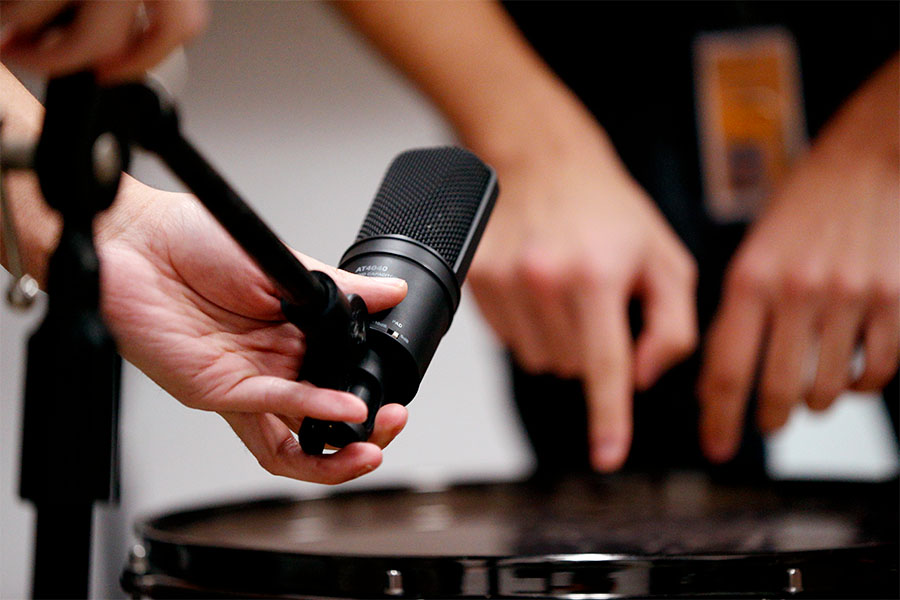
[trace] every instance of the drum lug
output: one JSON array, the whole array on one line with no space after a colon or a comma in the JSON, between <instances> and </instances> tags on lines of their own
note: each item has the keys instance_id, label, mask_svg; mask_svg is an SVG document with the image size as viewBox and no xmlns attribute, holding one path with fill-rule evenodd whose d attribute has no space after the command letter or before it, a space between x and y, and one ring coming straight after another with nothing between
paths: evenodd
<instances>
[{"instance_id":1,"label":"drum lug","mask_svg":"<svg viewBox=\"0 0 900 600\"><path fill-rule=\"evenodd\" d=\"M135 544L132 548L129 554L129 568L134 575L145 575L149 570L149 564L145 547L140 544Z\"/></svg>"},{"instance_id":2,"label":"drum lug","mask_svg":"<svg viewBox=\"0 0 900 600\"><path fill-rule=\"evenodd\" d=\"M387 580L387 584L384 591L385 594L391 596L402 596L404 593L403 580L401 572L395 569L391 569L386 572Z\"/></svg>"},{"instance_id":3,"label":"drum lug","mask_svg":"<svg viewBox=\"0 0 900 600\"><path fill-rule=\"evenodd\" d=\"M802 573L799 568L787 568L788 584L784 591L790 594L795 594L803 592Z\"/></svg>"}]
</instances>

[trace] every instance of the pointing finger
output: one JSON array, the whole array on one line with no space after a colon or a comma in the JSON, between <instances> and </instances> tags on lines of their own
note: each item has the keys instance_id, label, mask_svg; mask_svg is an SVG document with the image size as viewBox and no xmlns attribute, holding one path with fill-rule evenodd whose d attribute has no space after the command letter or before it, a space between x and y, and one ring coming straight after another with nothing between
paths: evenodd
<instances>
[{"instance_id":1,"label":"pointing finger","mask_svg":"<svg viewBox=\"0 0 900 600\"><path fill-rule=\"evenodd\" d=\"M632 388L631 339L627 316L627 304L625 291L618 292L602 288L595 293L585 293L578 299L578 308L581 318L583 336L581 345L585 354L586 371L584 380L592 464L600 471L614 471L623 464L627 456L632 436Z\"/></svg>"},{"instance_id":2,"label":"pointing finger","mask_svg":"<svg viewBox=\"0 0 900 600\"><path fill-rule=\"evenodd\" d=\"M727 289L724 302L708 331L698 389L701 405L700 432L701 442L707 457L714 462L724 462L731 458L738 448L746 406L757 366L766 323L765 304L756 295L745 293L741 290Z\"/></svg>"}]
</instances>

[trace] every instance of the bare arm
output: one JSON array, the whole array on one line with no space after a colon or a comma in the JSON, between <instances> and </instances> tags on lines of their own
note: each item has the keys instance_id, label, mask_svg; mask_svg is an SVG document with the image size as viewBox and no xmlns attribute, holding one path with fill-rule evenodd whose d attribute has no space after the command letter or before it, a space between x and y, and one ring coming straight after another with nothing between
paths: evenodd
<instances>
[{"instance_id":1,"label":"bare arm","mask_svg":"<svg viewBox=\"0 0 900 600\"><path fill-rule=\"evenodd\" d=\"M581 378L587 396L592 463L600 470L614 470L626 459L631 438L631 405L633 389L649 387L663 371L692 351L697 336L694 309L695 266L692 259L647 196L625 170L601 126L533 51L503 9L495 2L340 2L342 12L429 95L453 123L464 143L498 169L502 193L470 274L471 287L487 320L527 370ZM640 297L646 324L637 340L632 340L626 313L630 298Z\"/></svg>"},{"instance_id":2,"label":"bare arm","mask_svg":"<svg viewBox=\"0 0 900 600\"><path fill-rule=\"evenodd\" d=\"M527 139L540 143L567 145L570 128L588 125L595 127L594 122L571 92L562 84L534 51L502 8L494 2L477 0L469 2L338 2L338 6L347 18L377 46L379 50L416 83L442 110L453 124L465 143L491 159L512 158L521 153L535 152L534 143L523 145L519 141Z\"/></svg>"},{"instance_id":3,"label":"bare arm","mask_svg":"<svg viewBox=\"0 0 900 600\"><path fill-rule=\"evenodd\" d=\"M44 282L46 262L58 238L60 223L57 215L44 203L34 174L29 171L15 172L4 174L4 183L9 197L15 199L14 210L23 261L26 270L40 282ZM43 107L19 82L6 68L0 65L0 97L2 101L2 133L4 145L13 142L31 143L37 141L43 118ZM5 244L0 244L0 259L4 267L8 267ZM0 219L6 219L7 215L0 214Z\"/></svg>"}]
</instances>

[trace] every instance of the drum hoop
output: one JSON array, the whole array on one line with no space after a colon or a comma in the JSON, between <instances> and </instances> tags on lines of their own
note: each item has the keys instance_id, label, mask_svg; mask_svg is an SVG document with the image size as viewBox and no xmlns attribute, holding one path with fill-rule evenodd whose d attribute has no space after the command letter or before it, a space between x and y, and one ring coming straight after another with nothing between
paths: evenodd
<instances>
[{"instance_id":1,"label":"drum hoop","mask_svg":"<svg viewBox=\"0 0 900 600\"><path fill-rule=\"evenodd\" d=\"M197 566L217 564L216 575L230 571L220 560L239 565L311 565L314 576L297 577L295 581L276 581L261 593L282 598L303 597L392 597L387 582L391 571L402 575L404 586L400 595L437 598L479 597L560 598L571 600L655 596L649 582L661 579L682 582L681 588L667 590L666 597L690 597L712 593L722 596L747 594L739 585L758 580L756 593L767 596L864 597L867 589L892 589L899 595L897 542L868 542L839 548L772 552L725 552L655 556L624 554L542 554L510 556L454 555L445 556L325 554L262 549L231 542L216 546L194 542L189 537L166 528L220 515L252 509L276 508L295 504L298 498L283 496L230 502L184 510L140 520L134 530L147 547L151 568L150 573L130 573L132 589L140 589L141 576L152 582L154 574L172 582L182 580L213 594L220 586L212 586L213 576ZM335 497L366 497L415 492L404 487L340 492ZM237 587L236 597L253 593L258 580L240 582L237 577L226 586ZM704 580L717 582L715 590L704 587ZM453 489L479 488L485 484L468 484ZM341 582L342 578L355 583L349 587ZM858 567L848 574L848 563Z\"/></svg>"}]
</instances>

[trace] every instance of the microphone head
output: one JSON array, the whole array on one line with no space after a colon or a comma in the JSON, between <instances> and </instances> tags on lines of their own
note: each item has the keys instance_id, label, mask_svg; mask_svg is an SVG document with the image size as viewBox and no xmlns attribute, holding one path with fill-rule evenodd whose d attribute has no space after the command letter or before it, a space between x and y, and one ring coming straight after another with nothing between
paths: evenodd
<instances>
[{"instance_id":1,"label":"microphone head","mask_svg":"<svg viewBox=\"0 0 900 600\"><path fill-rule=\"evenodd\" d=\"M367 327L369 347L378 355L383 367L380 379L384 384L384 396L388 401L406 404L412 399L441 339L449 327L460 300L461 286L498 194L495 172L470 152L459 148L443 147L408 151L397 157L389 168L355 242L343 255L338 267L353 273L374 277L397 277L407 281L408 293L404 300L392 308L370 316Z\"/></svg>"},{"instance_id":2,"label":"microphone head","mask_svg":"<svg viewBox=\"0 0 900 600\"><path fill-rule=\"evenodd\" d=\"M369 316L366 327L366 356L347 373L345 389L363 399L369 407L369 417L364 424L333 423L304 418L299 434L300 445L307 453L320 454L325 443L341 447L353 441L369 439L379 407L387 403L408 404L413 398L441 339L448 329L459 303L461 286L498 194L497 178L493 170L469 152L458 148L445 147L408 151L398 156L390 166L355 242L343 255L339 267L349 272L372 277L399 277L407 282L408 292L403 301L391 308Z\"/></svg>"},{"instance_id":3,"label":"microphone head","mask_svg":"<svg viewBox=\"0 0 900 600\"><path fill-rule=\"evenodd\" d=\"M399 155L390 166L358 234L356 243L373 237L398 236L411 239L429 248L441 258L453 272L459 285L463 282L497 196L496 176L493 170L470 152L456 147L441 147L406 151Z\"/></svg>"}]
</instances>

